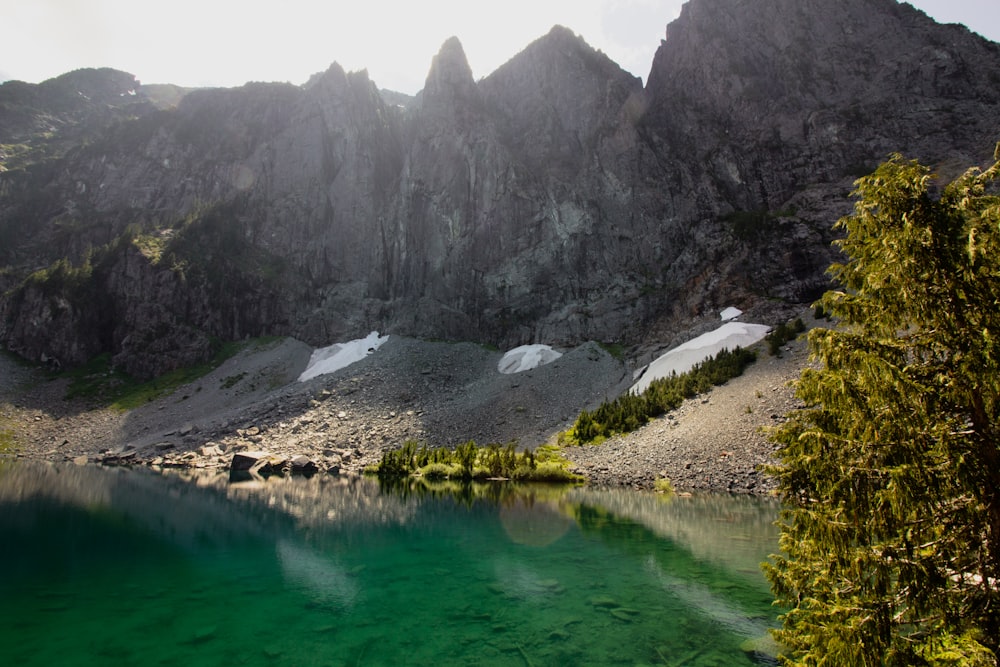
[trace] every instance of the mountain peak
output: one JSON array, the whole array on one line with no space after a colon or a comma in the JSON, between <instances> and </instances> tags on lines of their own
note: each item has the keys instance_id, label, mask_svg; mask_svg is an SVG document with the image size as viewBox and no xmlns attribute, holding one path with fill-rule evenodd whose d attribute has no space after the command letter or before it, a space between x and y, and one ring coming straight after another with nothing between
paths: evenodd
<instances>
[{"instance_id":1,"label":"mountain peak","mask_svg":"<svg viewBox=\"0 0 1000 667\"><path fill-rule=\"evenodd\" d=\"M346 83L347 73L339 63L335 61L324 71L314 73L303 86L304 89L309 89L319 85L343 85Z\"/></svg>"},{"instance_id":2,"label":"mountain peak","mask_svg":"<svg viewBox=\"0 0 1000 667\"><path fill-rule=\"evenodd\" d=\"M635 79L604 53L594 48L581 36L566 27L557 24L552 27L548 33L532 42L520 52L490 75L486 80L505 77L507 72L522 69L529 69L548 72L548 76L555 77L553 83L570 76L582 66L602 78L615 79Z\"/></svg>"},{"instance_id":3,"label":"mountain peak","mask_svg":"<svg viewBox=\"0 0 1000 667\"><path fill-rule=\"evenodd\" d=\"M429 100L441 99L446 100L452 100L460 98L470 98L476 96L476 85L466 55L459 39L453 36L446 40L433 60L423 91L424 105Z\"/></svg>"},{"instance_id":4,"label":"mountain peak","mask_svg":"<svg viewBox=\"0 0 1000 667\"><path fill-rule=\"evenodd\" d=\"M570 29L559 24L555 24L546 35L547 38L556 39L569 39L583 41L581 37L580 37Z\"/></svg>"},{"instance_id":5,"label":"mountain peak","mask_svg":"<svg viewBox=\"0 0 1000 667\"><path fill-rule=\"evenodd\" d=\"M74 363L107 351L120 367L146 377L210 352L210 340L272 334L291 335L316 345L363 336L371 330L514 346L543 340L570 347L589 339L659 347L704 314L732 304L748 314L811 303L829 284L825 269L836 256L831 222L850 212L851 182L896 151L946 173L957 165L990 164L1000 113L1000 46L956 28L942 27L897 0L689 0L661 47L646 86L572 31L557 24L490 75L475 81L459 39L444 41L411 112L390 107L364 72L349 73L334 64L307 88L277 83L190 92L175 110L157 111L127 75L85 71L49 85L0 85L0 169L0 343L23 354ZM40 267L83 266L89 248L109 248L88 272L36 271ZM160 246L177 260L157 261Z\"/></svg>"}]
</instances>

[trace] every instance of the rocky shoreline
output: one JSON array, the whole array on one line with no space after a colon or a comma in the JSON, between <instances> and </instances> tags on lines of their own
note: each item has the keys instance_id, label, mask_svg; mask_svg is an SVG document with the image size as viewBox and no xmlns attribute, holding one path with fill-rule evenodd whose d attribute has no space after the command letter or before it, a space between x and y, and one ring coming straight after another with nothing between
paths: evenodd
<instances>
[{"instance_id":1,"label":"rocky shoreline","mask_svg":"<svg viewBox=\"0 0 1000 667\"><path fill-rule=\"evenodd\" d=\"M631 385L631 370L593 342L568 351L557 362L508 376L495 372L501 354L470 343L440 343L393 336L381 349L351 367L301 383L296 381L313 350L292 338L251 345L206 376L142 407L124 413L65 400L66 380L54 380L5 356L0 357L0 431L12 434L17 443L15 456L35 460L208 469L231 469L235 456L256 452L268 472L356 474L407 439L448 447L473 438L478 444L516 442L524 448L554 442L557 433L570 425L582 407L591 408ZM651 489L658 478L669 478L677 490L767 494L774 484L757 468L772 461L773 446L760 429L775 423L797 405L790 384L806 362L805 342L801 340L790 343L778 358L762 350L744 375L689 401L676 410L633 433L598 445L563 449L572 467L594 485Z\"/></svg>"}]
</instances>

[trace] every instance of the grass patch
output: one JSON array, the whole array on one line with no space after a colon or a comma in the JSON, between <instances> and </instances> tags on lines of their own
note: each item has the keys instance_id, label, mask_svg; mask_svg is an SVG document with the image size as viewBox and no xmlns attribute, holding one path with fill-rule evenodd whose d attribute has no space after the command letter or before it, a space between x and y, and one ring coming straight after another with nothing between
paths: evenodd
<instances>
[{"instance_id":1,"label":"grass patch","mask_svg":"<svg viewBox=\"0 0 1000 667\"><path fill-rule=\"evenodd\" d=\"M159 264L172 236L173 230L169 229L153 234L138 234L133 238L132 242L147 259L153 264Z\"/></svg>"},{"instance_id":2,"label":"grass patch","mask_svg":"<svg viewBox=\"0 0 1000 667\"><path fill-rule=\"evenodd\" d=\"M519 481L572 484L584 481L582 476L569 471L567 462L551 460L538 463L536 468L531 471L530 474L515 478Z\"/></svg>"},{"instance_id":3,"label":"grass patch","mask_svg":"<svg viewBox=\"0 0 1000 667\"><path fill-rule=\"evenodd\" d=\"M14 427L16 422L13 418L6 416L0 416L0 458L15 455L19 447L17 435ZM13 407L8 404L0 404L0 407L5 411Z\"/></svg>"},{"instance_id":4,"label":"grass patch","mask_svg":"<svg viewBox=\"0 0 1000 667\"><path fill-rule=\"evenodd\" d=\"M113 367L110 354L99 355L83 366L60 375L70 380L65 397L67 400L84 399L124 412L141 406L163 396L173 393L177 388L203 377L250 344L262 344L259 339L249 343L243 342L220 343L212 359L204 363L171 371L149 381L140 381Z\"/></svg>"},{"instance_id":5,"label":"grass patch","mask_svg":"<svg viewBox=\"0 0 1000 667\"><path fill-rule=\"evenodd\" d=\"M0 426L0 457L12 455L17 452L17 440L13 431Z\"/></svg>"},{"instance_id":6,"label":"grass patch","mask_svg":"<svg viewBox=\"0 0 1000 667\"><path fill-rule=\"evenodd\" d=\"M41 368L41 364L27 359L15 353L3 348L0 348L0 354L12 362L21 367L35 369Z\"/></svg>"},{"instance_id":7,"label":"grass patch","mask_svg":"<svg viewBox=\"0 0 1000 667\"><path fill-rule=\"evenodd\" d=\"M221 388L226 389L230 389L233 387L246 377L247 373L244 372L230 376L229 376L222 380L221 384Z\"/></svg>"},{"instance_id":8,"label":"grass patch","mask_svg":"<svg viewBox=\"0 0 1000 667\"><path fill-rule=\"evenodd\" d=\"M22 168L30 163L29 156L31 152L31 146L24 143L16 144L0 144L0 156L4 157L0 163L0 172Z\"/></svg>"},{"instance_id":9,"label":"grass patch","mask_svg":"<svg viewBox=\"0 0 1000 667\"><path fill-rule=\"evenodd\" d=\"M721 220L729 225L731 231L736 238L743 241L754 241L759 240L767 234L780 227L780 218L785 217L791 217L797 214L794 208L789 209L772 211L766 209L746 210L737 210L722 216Z\"/></svg>"},{"instance_id":10,"label":"grass patch","mask_svg":"<svg viewBox=\"0 0 1000 667\"><path fill-rule=\"evenodd\" d=\"M625 354L625 347L619 343L603 343L603 342L598 345L607 352L614 358L619 361L623 359Z\"/></svg>"}]
</instances>

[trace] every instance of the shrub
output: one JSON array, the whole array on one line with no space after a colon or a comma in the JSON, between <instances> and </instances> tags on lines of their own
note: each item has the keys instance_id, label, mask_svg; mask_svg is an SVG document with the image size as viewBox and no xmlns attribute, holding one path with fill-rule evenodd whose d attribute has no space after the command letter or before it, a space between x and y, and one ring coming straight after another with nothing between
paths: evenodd
<instances>
[{"instance_id":1,"label":"shrub","mask_svg":"<svg viewBox=\"0 0 1000 667\"><path fill-rule=\"evenodd\" d=\"M654 490L665 495L673 495L675 491L670 480L664 477L665 478L658 478L654 483Z\"/></svg>"},{"instance_id":2,"label":"shrub","mask_svg":"<svg viewBox=\"0 0 1000 667\"><path fill-rule=\"evenodd\" d=\"M459 469L455 466L444 463L437 462L428 464L418 470L419 475L428 480L439 480L448 479L458 475Z\"/></svg>"},{"instance_id":3,"label":"shrub","mask_svg":"<svg viewBox=\"0 0 1000 667\"><path fill-rule=\"evenodd\" d=\"M551 483L575 483L583 481L583 477L569 471L565 464L555 461L546 461L537 465L536 469L523 477L517 477L518 481L546 482Z\"/></svg>"},{"instance_id":4,"label":"shrub","mask_svg":"<svg viewBox=\"0 0 1000 667\"><path fill-rule=\"evenodd\" d=\"M765 339L768 345L769 353L773 356L780 356L781 347L790 341L795 339L799 334L805 331L805 326L801 318L798 318L789 324L780 324L767 335Z\"/></svg>"},{"instance_id":5,"label":"shrub","mask_svg":"<svg viewBox=\"0 0 1000 667\"><path fill-rule=\"evenodd\" d=\"M504 445L492 444L479 448L473 440L459 445L453 450L442 448L430 448L407 440L400 448L384 452L379 464L369 467L365 472L386 480L401 479L416 476L431 480L468 480L494 478L503 478L521 481L580 482L582 477L568 471L568 462L559 452L558 448L540 447L537 453L529 449L519 453L514 442Z\"/></svg>"}]
</instances>

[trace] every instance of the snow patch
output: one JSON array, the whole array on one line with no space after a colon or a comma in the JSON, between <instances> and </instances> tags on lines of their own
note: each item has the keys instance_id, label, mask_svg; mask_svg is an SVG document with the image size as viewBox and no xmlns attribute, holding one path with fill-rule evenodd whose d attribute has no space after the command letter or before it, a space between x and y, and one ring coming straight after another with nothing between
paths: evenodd
<instances>
[{"instance_id":1,"label":"snow patch","mask_svg":"<svg viewBox=\"0 0 1000 667\"><path fill-rule=\"evenodd\" d=\"M732 320L738 317L744 313L739 308L732 307L728 307L720 312L720 317L723 321L727 321Z\"/></svg>"},{"instance_id":2,"label":"snow patch","mask_svg":"<svg viewBox=\"0 0 1000 667\"><path fill-rule=\"evenodd\" d=\"M644 373L629 391L635 394L640 394L647 389L650 383L655 379L667 377L674 373L680 374L690 371L693 366L704 361L725 349L732 350L738 347L747 347L761 341L770 330L770 326L735 322L728 322L717 329L702 335L666 352L647 366Z\"/></svg>"},{"instance_id":3,"label":"snow patch","mask_svg":"<svg viewBox=\"0 0 1000 667\"><path fill-rule=\"evenodd\" d=\"M366 338L353 340L345 343L338 343L327 347L314 350L306 367L298 379L299 382L304 382L320 375L331 373L346 367L365 358L369 354L377 349L388 340L389 336L379 337L378 332L373 331Z\"/></svg>"},{"instance_id":4,"label":"snow patch","mask_svg":"<svg viewBox=\"0 0 1000 667\"><path fill-rule=\"evenodd\" d=\"M550 346L537 344L517 347L507 352L498 363L498 371L503 374L511 374L529 370L556 360L563 354L554 350Z\"/></svg>"}]
</instances>

